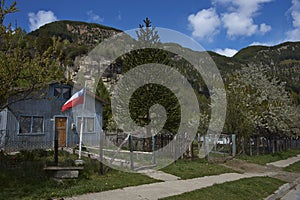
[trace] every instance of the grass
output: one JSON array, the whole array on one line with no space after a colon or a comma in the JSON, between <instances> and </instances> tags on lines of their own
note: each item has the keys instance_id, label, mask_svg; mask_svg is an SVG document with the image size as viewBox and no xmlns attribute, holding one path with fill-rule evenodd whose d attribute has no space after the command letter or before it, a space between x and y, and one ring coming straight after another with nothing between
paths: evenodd
<instances>
[{"instance_id":1,"label":"grass","mask_svg":"<svg viewBox=\"0 0 300 200\"><path fill-rule=\"evenodd\" d=\"M0 153L0 192L0 199L47 199L71 196L83 194L91 192L97 192L125 187L157 182L157 180L148 177L140 174L127 173L110 169L105 175L101 176L98 175L99 166L99 162L89 159L85 159L85 166L78 179L67 179L60 182L53 180L52 176L46 173L43 169L46 163L50 164L53 160L53 152L37 151L32 152L22 152L19 154L12 156L5 155ZM71 165L77 158L77 156L71 155L65 152L59 152L59 163L62 165Z\"/></svg>"},{"instance_id":2,"label":"grass","mask_svg":"<svg viewBox=\"0 0 300 200\"><path fill-rule=\"evenodd\" d=\"M264 199L270 195L280 187L284 182L280 180L274 178L266 177L255 177L251 178L241 179L239 180L215 185L205 188L197 190L190 192L184 193L180 195L164 198L164 200L187 200L191 199L204 200L252 200Z\"/></svg>"},{"instance_id":3,"label":"grass","mask_svg":"<svg viewBox=\"0 0 300 200\"><path fill-rule=\"evenodd\" d=\"M291 172L295 172L300 173L300 161L297 162L292 164L288 166L283 169L285 171Z\"/></svg>"},{"instance_id":4,"label":"grass","mask_svg":"<svg viewBox=\"0 0 300 200\"><path fill-rule=\"evenodd\" d=\"M189 179L193 178L220 174L225 173L236 172L234 171L221 165L213 164L209 163L203 159L198 159L194 160L179 160L175 163L174 163L160 170L177 176L182 178L180 179Z\"/></svg>"},{"instance_id":5,"label":"grass","mask_svg":"<svg viewBox=\"0 0 300 200\"><path fill-rule=\"evenodd\" d=\"M267 154L263 155L253 156L242 155L238 157L237 158L248 161L254 163L262 165L264 165L268 163L273 162L280 160L283 160L288 158L293 157L299 154L300 154L300 149L292 149L287 151L271 154Z\"/></svg>"}]
</instances>

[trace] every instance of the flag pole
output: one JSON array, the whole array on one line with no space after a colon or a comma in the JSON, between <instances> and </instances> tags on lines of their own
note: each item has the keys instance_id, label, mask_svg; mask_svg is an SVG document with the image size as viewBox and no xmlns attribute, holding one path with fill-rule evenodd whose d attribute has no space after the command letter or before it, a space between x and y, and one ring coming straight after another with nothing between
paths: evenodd
<instances>
[{"instance_id":1,"label":"flag pole","mask_svg":"<svg viewBox=\"0 0 300 200\"><path fill-rule=\"evenodd\" d=\"M85 80L85 84L84 86L85 90L84 93L84 97L82 109L81 116L82 114L81 119L81 125L80 129L79 142L79 158L77 159L81 160L82 148L82 138L84 123L84 116L83 116L85 108L86 96L86 82Z\"/></svg>"}]
</instances>

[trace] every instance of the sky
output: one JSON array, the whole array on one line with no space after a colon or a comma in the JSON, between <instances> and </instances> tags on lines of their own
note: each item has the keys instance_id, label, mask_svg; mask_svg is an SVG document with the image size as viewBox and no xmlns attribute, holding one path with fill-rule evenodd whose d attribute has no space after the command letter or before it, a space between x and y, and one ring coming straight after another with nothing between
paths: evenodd
<instances>
[{"instance_id":1,"label":"sky","mask_svg":"<svg viewBox=\"0 0 300 200\"><path fill-rule=\"evenodd\" d=\"M46 0L17 0L17 6L19 12L6 16L5 23L10 23L14 26L18 26L24 29L28 32L32 31L49 22L60 20L71 20L97 23L116 28L124 31L137 28L147 16L152 21L152 26L175 30L190 37L200 44L204 49L216 52L223 55L232 56L241 49L251 45L262 45L271 46L288 41L300 41L300 0L184 0L153 0L149 1L141 0ZM14 0L6 0L6 6L11 4Z\"/></svg>"}]
</instances>

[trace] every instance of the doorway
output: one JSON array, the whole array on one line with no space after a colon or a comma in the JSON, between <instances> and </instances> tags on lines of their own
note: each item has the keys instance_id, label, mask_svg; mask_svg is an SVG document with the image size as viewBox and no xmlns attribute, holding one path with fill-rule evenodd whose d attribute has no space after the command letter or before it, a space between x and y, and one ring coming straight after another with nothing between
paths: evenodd
<instances>
[{"instance_id":1,"label":"doorway","mask_svg":"<svg viewBox=\"0 0 300 200\"><path fill-rule=\"evenodd\" d=\"M68 142L66 142L67 136L66 138L67 126L67 118L65 117L56 117L55 120L55 130L57 130L58 134L58 146L61 147L66 147L66 143Z\"/></svg>"}]
</instances>

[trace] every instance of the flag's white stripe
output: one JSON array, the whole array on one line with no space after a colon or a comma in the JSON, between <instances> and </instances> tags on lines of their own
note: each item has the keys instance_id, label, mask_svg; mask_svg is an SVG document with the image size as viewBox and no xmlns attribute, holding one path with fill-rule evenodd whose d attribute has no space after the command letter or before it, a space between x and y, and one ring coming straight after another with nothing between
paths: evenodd
<instances>
[{"instance_id":1,"label":"flag's white stripe","mask_svg":"<svg viewBox=\"0 0 300 200\"><path fill-rule=\"evenodd\" d=\"M83 95L84 91L84 89L83 89L79 91L72 96L65 104L69 103L71 101Z\"/></svg>"}]
</instances>

